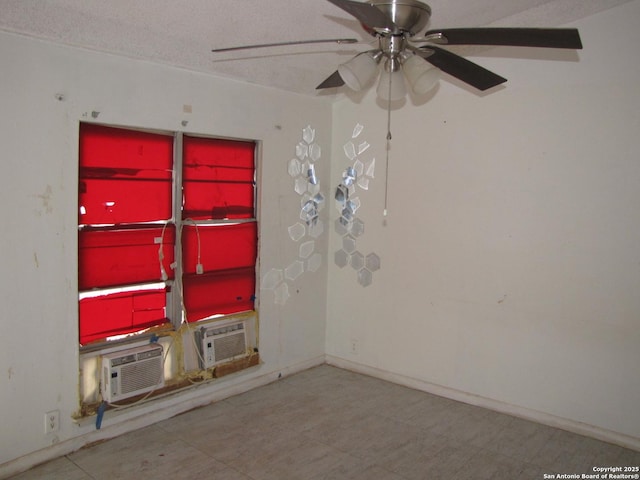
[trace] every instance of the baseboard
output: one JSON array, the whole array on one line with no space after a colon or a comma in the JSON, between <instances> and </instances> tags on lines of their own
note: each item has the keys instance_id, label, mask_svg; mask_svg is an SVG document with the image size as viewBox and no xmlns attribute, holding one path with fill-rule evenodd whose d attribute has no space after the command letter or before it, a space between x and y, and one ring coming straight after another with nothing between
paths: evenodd
<instances>
[{"instance_id":1,"label":"baseboard","mask_svg":"<svg viewBox=\"0 0 640 480\"><path fill-rule=\"evenodd\" d=\"M279 379L325 363L325 356L321 355L295 364L277 368L270 367L267 372L260 372L266 365L253 367L248 369L187 390L178 392L142 405L105 414L101 429L87 432L37 451L28 454L0 465L0 479L6 479L41 464L72 453L88 445L114 438L120 435L143 428L193 409L234 396L273 382ZM79 423L77 427L86 429L96 419L86 419Z\"/></svg>"},{"instance_id":2,"label":"baseboard","mask_svg":"<svg viewBox=\"0 0 640 480\"><path fill-rule=\"evenodd\" d=\"M145 427L187 411L234 396L319 365L326 364L444 397L586 436L634 450L640 451L640 439L572 420L464 392L395 373L372 367L331 355L322 355L296 364L278 368L272 368L268 372L260 373L260 367L219 379L214 382L186 392L180 392L145 407L133 408L129 411L118 412L114 417L105 419L102 429L88 432L40 450L28 454L0 465L0 479L5 479L41 464L69 454L91 444L109 439Z\"/></svg>"},{"instance_id":3,"label":"baseboard","mask_svg":"<svg viewBox=\"0 0 640 480\"><path fill-rule=\"evenodd\" d=\"M552 427L557 428L634 450L640 451L640 438L630 436L584 423L515 405L472 394L369 366L331 355L326 355L326 363L333 366L390 382L443 397L517 417Z\"/></svg>"}]
</instances>

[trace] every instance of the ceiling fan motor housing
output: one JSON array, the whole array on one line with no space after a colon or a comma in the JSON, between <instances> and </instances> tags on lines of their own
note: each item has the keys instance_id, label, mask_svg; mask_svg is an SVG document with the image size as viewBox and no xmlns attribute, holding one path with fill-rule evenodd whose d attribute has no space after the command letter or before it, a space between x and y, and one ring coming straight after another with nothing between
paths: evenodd
<instances>
[{"instance_id":1,"label":"ceiling fan motor housing","mask_svg":"<svg viewBox=\"0 0 640 480\"><path fill-rule=\"evenodd\" d=\"M363 24L363 28L372 35L376 35L401 34L411 36L415 35L426 27L431 16L431 10L430 6L417 0L370 0L368 3L376 7L389 17L397 27L399 31L391 31L387 29L375 29Z\"/></svg>"}]
</instances>

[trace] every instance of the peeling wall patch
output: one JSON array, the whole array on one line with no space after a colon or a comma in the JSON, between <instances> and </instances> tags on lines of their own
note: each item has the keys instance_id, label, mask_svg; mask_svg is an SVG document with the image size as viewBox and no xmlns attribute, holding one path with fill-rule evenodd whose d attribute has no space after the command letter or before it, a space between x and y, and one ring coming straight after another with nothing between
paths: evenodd
<instances>
[{"instance_id":1,"label":"peeling wall patch","mask_svg":"<svg viewBox=\"0 0 640 480\"><path fill-rule=\"evenodd\" d=\"M47 185L45 189L44 193L37 195L33 195L41 201L41 204L44 211L36 210L38 216L42 215L42 213L51 214L53 211L52 201L53 195L53 191L51 186Z\"/></svg>"}]
</instances>

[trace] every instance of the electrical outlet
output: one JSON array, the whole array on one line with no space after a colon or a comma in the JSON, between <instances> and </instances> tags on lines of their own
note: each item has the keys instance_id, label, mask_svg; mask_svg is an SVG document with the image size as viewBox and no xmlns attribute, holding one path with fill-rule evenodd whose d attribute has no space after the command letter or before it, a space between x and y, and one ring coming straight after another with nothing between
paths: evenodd
<instances>
[{"instance_id":1,"label":"electrical outlet","mask_svg":"<svg viewBox=\"0 0 640 480\"><path fill-rule=\"evenodd\" d=\"M59 430L59 410L55 410L45 413L45 434L56 432Z\"/></svg>"},{"instance_id":2,"label":"electrical outlet","mask_svg":"<svg viewBox=\"0 0 640 480\"><path fill-rule=\"evenodd\" d=\"M357 339L351 339L350 343L351 345L351 353L355 355L356 354L358 354L358 347L359 347L358 343L359 343Z\"/></svg>"}]
</instances>

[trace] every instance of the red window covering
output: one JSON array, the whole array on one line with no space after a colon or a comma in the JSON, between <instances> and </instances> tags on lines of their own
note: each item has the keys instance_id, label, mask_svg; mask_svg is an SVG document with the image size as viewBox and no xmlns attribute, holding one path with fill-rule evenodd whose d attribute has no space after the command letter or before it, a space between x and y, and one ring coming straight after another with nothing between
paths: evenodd
<instances>
[{"instance_id":1,"label":"red window covering","mask_svg":"<svg viewBox=\"0 0 640 480\"><path fill-rule=\"evenodd\" d=\"M171 182L165 182L128 179L82 178L80 182L80 189L79 196L80 206L79 225L104 225L145 222L170 219L172 214L171 210L170 197Z\"/></svg>"},{"instance_id":2,"label":"red window covering","mask_svg":"<svg viewBox=\"0 0 640 480\"><path fill-rule=\"evenodd\" d=\"M192 225L184 226L182 243L183 255L183 270L185 274L195 273L198 260L198 242L200 253L200 262L203 266L205 272L253 266L255 265L257 252L257 228L256 221L238 224L198 225L197 227Z\"/></svg>"},{"instance_id":3,"label":"red window covering","mask_svg":"<svg viewBox=\"0 0 640 480\"><path fill-rule=\"evenodd\" d=\"M174 277L171 265L174 261L175 227L167 227L163 233L162 228L140 223L166 221L172 216L173 136L86 124L80 124L79 224L84 226L79 233L79 289L84 291L154 282L163 279L158 252L161 238L163 256L162 265L169 279ZM195 321L216 314L227 314L254 309L255 267L257 248L257 227L255 222L234 224L187 226L183 228L184 302L188 320ZM186 137L183 143L183 219L251 219L255 217L254 143ZM166 288L151 291L142 287L138 290L80 299L80 344L133 332L166 322ZM197 276L198 249L205 272Z\"/></svg>"},{"instance_id":4,"label":"red window covering","mask_svg":"<svg viewBox=\"0 0 640 480\"><path fill-rule=\"evenodd\" d=\"M97 288L103 288L158 281L162 279L159 257L160 239L162 239L162 249L164 256L163 265L168 278L173 278L173 271L169 265L174 262L175 227L166 227L163 236L162 227L109 230L84 230L79 232L79 290L86 290Z\"/></svg>"},{"instance_id":5,"label":"red window covering","mask_svg":"<svg viewBox=\"0 0 640 480\"><path fill-rule=\"evenodd\" d=\"M254 175L255 165L254 158L255 144L251 142L211 139L184 136L183 145L183 191L184 195L183 218L202 219L241 219L254 217Z\"/></svg>"},{"instance_id":6,"label":"red window covering","mask_svg":"<svg viewBox=\"0 0 640 480\"><path fill-rule=\"evenodd\" d=\"M228 314L251 310L254 308L255 272L254 266L230 270L224 270L202 274L202 275L191 274L183 276L184 302L188 322L194 322L216 314Z\"/></svg>"},{"instance_id":7,"label":"red window covering","mask_svg":"<svg viewBox=\"0 0 640 480\"><path fill-rule=\"evenodd\" d=\"M80 127L79 159L79 225L135 223L167 219L171 217L171 201L173 154L173 137L169 136L82 123Z\"/></svg>"},{"instance_id":8,"label":"red window covering","mask_svg":"<svg viewBox=\"0 0 640 480\"><path fill-rule=\"evenodd\" d=\"M80 344L84 345L90 342L111 336L136 332L150 327L163 324L167 322L165 310L166 298L166 289L150 290L117 293L98 297L80 299L79 305L80 325Z\"/></svg>"},{"instance_id":9,"label":"red window covering","mask_svg":"<svg viewBox=\"0 0 640 480\"><path fill-rule=\"evenodd\" d=\"M238 224L187 226L183 227L183 284L184 300L188 321L192 322L216 314L227 314L254 309L255 267L257 251L257 226L256 221ZM200 248L200 262L205 273L201 275L196 274L196 266L198 262L198 241Z\"/></svg>"}]
</instances>

